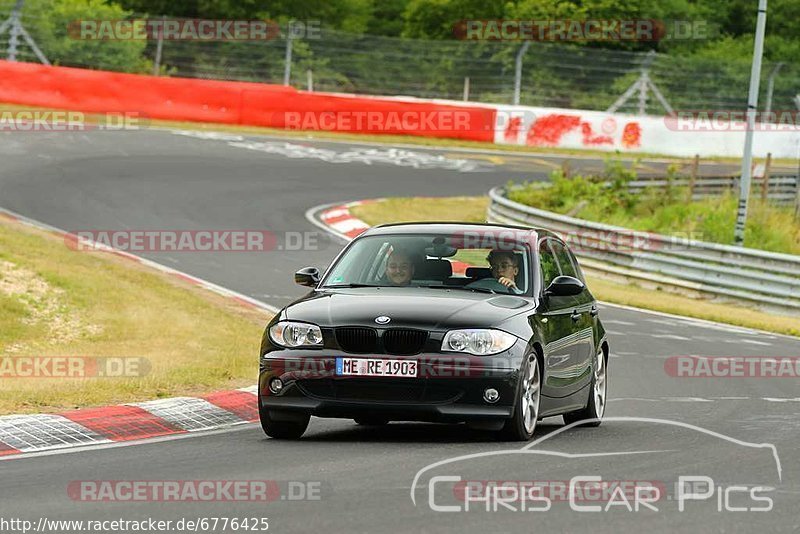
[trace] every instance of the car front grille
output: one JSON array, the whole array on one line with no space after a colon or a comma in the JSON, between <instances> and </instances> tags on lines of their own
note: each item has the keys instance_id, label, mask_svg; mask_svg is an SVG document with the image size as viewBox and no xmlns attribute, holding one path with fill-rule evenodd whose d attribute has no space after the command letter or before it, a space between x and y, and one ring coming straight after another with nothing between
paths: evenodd
<instances>
[{"instance_id":1,"label":"car front grille","mask_svg":"<svg viewBox=\"0 0 800 534\"><path fill-rule=\"evenodd\" d=\"M382 339L385 350L387 354L403 355L411 355L420 353L423 349L428 336L427 331L410 329L391 329L384 332Z\"/></svg>"},{"instance_id":2,"label":"car front grille","mask_svg":"<svg viewBox=\"0 0 800 534\"><path fill-rule=\"evenodd\" d=\"M376 352L377 348L377 333L373 328L357 327L340 327L335 330L336 340L338 344L345 352L356 353L365 353Z\"/></svg>"}]
</instances>

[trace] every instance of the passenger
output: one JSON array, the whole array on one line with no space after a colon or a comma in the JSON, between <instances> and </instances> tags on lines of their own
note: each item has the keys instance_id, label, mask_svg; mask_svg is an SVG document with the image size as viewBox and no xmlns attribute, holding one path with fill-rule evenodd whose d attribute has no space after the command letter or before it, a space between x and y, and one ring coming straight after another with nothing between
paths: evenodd
<instances>
[{"instance_id":1,"label":"passenger","mask_svg":"<svg viewBox=\"0 0 800 534\"><path fill-rule=\"evenodd\" d=\"M385 280L389 285L396 286L409 286L415 270L414 261L410 252L400 249L394 249L390 255L387 261L385 273Z\"/></svg>"}]
</instances>

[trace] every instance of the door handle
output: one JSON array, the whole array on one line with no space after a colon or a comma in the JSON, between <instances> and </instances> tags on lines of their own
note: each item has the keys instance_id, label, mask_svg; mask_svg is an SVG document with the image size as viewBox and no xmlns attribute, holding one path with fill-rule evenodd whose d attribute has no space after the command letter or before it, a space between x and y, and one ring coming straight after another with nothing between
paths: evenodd
<instances>
[{"instance_id":1,"label":"door handle","mask_svg":"<svg viewBox=\"0 0 800 534\"><path fill-rule=\"evenodd\" d=\"M577 321L581 318L582 314L576 311L571 314L571 318L573 321Z\"/></svg>"},{"instance_id":2,"label":"door handle","mask_svg":"<svg viewBox=\"0 0 800 534\"><path fill-rule=\"evenodd\" d=\"M593 307L590 312L591 316L596 317L599 313L598 309L594 307Z\"/></svg>"}]
</instances>

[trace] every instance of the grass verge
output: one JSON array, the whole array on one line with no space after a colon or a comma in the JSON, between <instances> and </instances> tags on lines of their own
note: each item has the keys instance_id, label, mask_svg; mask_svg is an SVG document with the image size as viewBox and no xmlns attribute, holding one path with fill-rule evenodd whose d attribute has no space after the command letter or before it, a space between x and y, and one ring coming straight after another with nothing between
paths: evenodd
<instances>
[{"instance_id":1,"label":"grass verge","mask_svg":"<svg viewBox=\"0 0 800 534\"><path fill-rule=\"evenodd\" d=\"M623 284L588 275L587 282L596 298L603 301L657 311L795 336L800 336L800 326L797 317L774 315L756 310L693 298L641 287L633 283ZM486 218L486 212L489 202L488 197L459 197L455 198L393 198L377 203L369 203L349 209L353 215L372 225L394 222L423 221L427 222L444 221L483 222Z\"/></svg>"},{"instance_id":2,"label":"grass verge","mask_svg":"<svg viewBox=\"0 0 800 534\"><path fill-rule=\"evenodd\" d=\"M67 247L62 237L25 226L0 216L0 371L0 414L45 412L193 394L251 385L255 382L258 345L262 329L269 317L263 312L249 308L133 262L103 252L77 252ZM14 357L39 357L132 358L137 366L126 373L140 376L113 376L77 378L22 378Z\"/></svg>"}]
</instances>

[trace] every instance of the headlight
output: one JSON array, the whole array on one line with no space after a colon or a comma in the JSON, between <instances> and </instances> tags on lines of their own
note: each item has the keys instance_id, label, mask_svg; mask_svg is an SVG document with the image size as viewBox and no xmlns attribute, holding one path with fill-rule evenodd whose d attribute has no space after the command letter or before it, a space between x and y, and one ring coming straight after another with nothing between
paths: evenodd
<instances>
[{"instance_id":1,"label":"headlight","mask_svg":"<svg viewBox=\"0 0 800 534\"><path fill-rule=\"evenodd\" d=\"M467 330L458 330L450 331L444 336L441 351L469 353L475 355L492 355L506 350L513 346L516 341L516 337L503 331L488 329L471 329Z\"/></svg>"},{"instance_id":2,"label":"headlight","mask_svg":"<svg viewBox=\"0 0 800 534\"><path fill-rule=\"evenodd\" d=\"M271 341L278 345L286 347L322 347L322 334L319 327L312 324L286 321L282 321L272 325L269 329L269 333Z\"/></svg>"}]
</instances>

